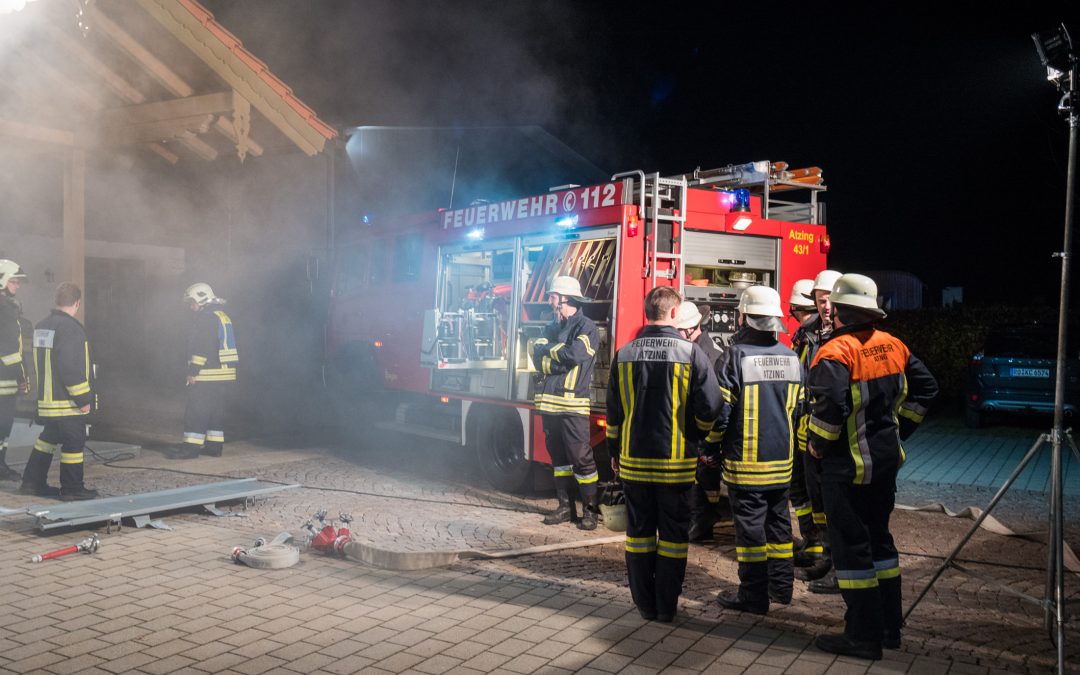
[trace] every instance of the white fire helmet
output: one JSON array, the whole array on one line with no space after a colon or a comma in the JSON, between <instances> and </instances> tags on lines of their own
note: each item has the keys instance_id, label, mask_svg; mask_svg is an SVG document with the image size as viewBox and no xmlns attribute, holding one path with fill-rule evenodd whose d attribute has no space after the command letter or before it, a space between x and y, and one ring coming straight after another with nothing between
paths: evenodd
<instances>
[{"instance_id":1,"label":"white fire helmet","mask_svg":"<svg viewBox=\"0 0 1080 675\"><path fill-rule=\"evenodd\" d=\"M813 284L813 289L804 296L811 300L814 300L814 292L817 291L831 292L836 280L842 276L842 272L831 270L824 270L815 277Z\"/></svg>"},{"instance_id":2,"label":"white fire helmet","mask_svg":"<svg viewBox=\"0 0 1080 675\"><path fill-rule=\"evenodd\" d=\"M198 282L188 287L185 292L183 298L185 302L192 301L201 307L212 302L223 302L223 300L216 297L213 290L208 283Z\"/></svg>"},{"instance_id":3,"label":"white fire helmet","mask_svg":"<svg viewBox=\"0 0 1080 675\"><path fill-rule=\"evenodd\" d=\"M789 301L789 306L793 309L798 309L810 311L814 311L815 305L812 299L814 280L810 279L800 279L793 285Z\"/></svg>"},{"instance_id":4,"label":"white fire helmet","mask_svg":"<svg viewBox=\"0 0 1080 675\"><path fill-rule=\"evenodd\" d=\"M757 330L771 332L788 332L782 320L784 316L779 293L775 289L765 286L752 286L742 291L738 307L738 311L746 318L746 322L753 328Z\"/></svg>"},{"instance_id":5,"label":"white fire helmet","mask_svg":"<svg viewBox=\"0 0 1080 675\"><path fill-rule=\"evenodd\" d=\"M702 315L699 309L693 302L687 301L683 301L679 306L676 321L676 327L679 329L691 329L697 327L700 323L702 319Z\"/></svg>"},{"instance_id":6,"label":"white fire helmet","mask_svg":"<svg viewBox=\"0 0 1080 675\"><path fill-rule=\"evenodd\" d=\"M887 314L878 306L876 283L869 277L857 274L844 274L837 279L831 291L831 301L833 305L837 305L851 307L883 319Z\"/></svg>"},{"instance_id":7,"label":"white fire helmet","mask_svg":"<svg viewBox=\"0 0 1080 675\"><path fill-rule=\"evenodd\" d=\"M547 295L556 294L569 297L580 302L589 302L588 298L583 296L579 280L571 276L556 276L552 282L548 290Z\"/></svg>"},{"instance_id":8,"label":"white fire helmet","mask_svg":"<svg viewBox=\"0 0 1080 675\"><path fill-rule=\"evenodd\" d=\"M12 279L25 279L27 276L20 266L14 261L6 259L0 259L0 289L6 289L8 282Z\"/></svg>"}]
</instances>

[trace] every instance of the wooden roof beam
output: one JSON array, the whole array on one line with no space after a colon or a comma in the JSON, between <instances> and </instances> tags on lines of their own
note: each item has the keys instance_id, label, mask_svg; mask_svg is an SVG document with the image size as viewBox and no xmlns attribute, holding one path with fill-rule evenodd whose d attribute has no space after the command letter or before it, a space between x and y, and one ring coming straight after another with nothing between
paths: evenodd
<instances>
[{"instance_id":1,"label":"wooden roof beam","mask_svg":"<svg viewBox=\"0 0 1080 675\"><path fill-rule=\"evenodd\" d=\"M91 4L87 6L88 19L92 27L108 37L166 89L175 96L183 98L190 97L194 92L193 88L178 75L134 38L101 12L97 7Z\"/></svg>"},{"instance_id":2,"label":"wooden roof beam","mask_svg":"<svg viewBox=\"0 0 1080 675\"><path fill-rule=\"evenodd\" d=\"M146 99L145 95L106 65L83 45L64 31L50 24L45 27L52 39L59 44L75 58L86 66L123 100L130 104L142 104Z\"/></svg>"},{"instance_id":3,"label":"wooden roof beam","mask_svg":"<svg viewBox=\"0 0 1080 675\"><path fill-rule=\"evenodd\" d=\"M217 150L199 138L192 131L186 131L178 137L179 142L204 160L208 161L212 161L216 159L218 155Z\"/></svg>"},{"instance_id":4,"label":"wooden roof beam","mask_svg":"<svg viewBox=\"0 0 1080 675\"><path fill-rule=\"evenodd\" d=\"M233 91L224 92L128 106L104 110L100 117L103 126L119 126L161 122L199 115L215 115L233 111Z\"/></svg>"},{"instance_id":5,"label":"wooden roof beam","mask_svg":"<svg viewBox=\"0 0 1080 675\"><path fill-rule=\"evenodd\" d=\"M160 120L139 124L107 126L100 128L94 142L100 145L119 145L162 141L181 138L188 134L199 134L208 132L214 119L212 114L201 114L166 120Z\"/></svg>"},{"instance_id":6,"label":"wooden roof beam","mask_svg":"<svg viewBox=\"0 0 1080 675\"><path fill-rule=\"evenodd\" d=\"M84 107L95 111L100 110L106 106L98 93L76 82L37 54L28 50L22 55L32 67L31 71L43 75L45 80L50 84L53 93L61 95L71 95ZM57 101L53 101L54 106Z\"/></svg>"},{"instance_id":7,"label":"wooden roof beam","mask_svg":"<svg viewBox=\"0 0 1080 675\"><path fill-rule=\"evenodd\" d=\"M6 119L0 117L0 138L5 137L37 143L67 147L74 147L77 142L73 131L38 126Z\"/></svg>"},{"instance_id":8,"label":"wooden roof beam","mask_svg":"<svg viewBox=\"0 0 1080 675\"><path fill-rule=\"evenodd\" d=\"M170 164L174 165L179 161L179 156L172 152L164 146L159 143L148 143L146 147Z\"/></svg>"},{"instance_id":9,"label":"wooden roof beam","mask_svg":"<svg viewBox=\"0 0 1080 675\"><path fill-rule=\"evenodd\" d=\"M213 129L236 145L240 142L235 127L230 119L224 116L219 116L213 126ZM247 148L247 152L255 156L261 156L264 151L263 147L253 139L248 137L246 141Z\"/></svg>"}]
</instances>

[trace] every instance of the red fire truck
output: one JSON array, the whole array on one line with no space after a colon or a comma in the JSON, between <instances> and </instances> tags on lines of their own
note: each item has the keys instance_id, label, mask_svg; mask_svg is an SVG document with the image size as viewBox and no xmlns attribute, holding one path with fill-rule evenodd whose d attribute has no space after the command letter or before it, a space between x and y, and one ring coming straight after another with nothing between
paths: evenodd
<instances>
[{"instance_id":1,"label":"red fire truck","mask_svg":"<svg viewBox=\"0 0 1080 675\"><path fill-rule=\"evenodd\" d=\"M494 203L482 202L394 222L391 227L373 225L341 237L335 251L335 273L327 332L327 377L339 385L331 394L349 417L387 405L368 419L381 428L457 443L475 449L485 475L498 489L513 490L528 487L534 463L551 463L533 403L535 369L529 357L531 344L553 316L545 292L555 275L576 276L590 301L583 310L598 326L601 337L592 389L591 426L594 446L602 453L609 366L616 349L631 339L644 322L643 297L655 285L672 285L693 302L710 306L707 327L713 340L724 346L736 329L734 311L742 288L759 283L777 288L785 301L795 280L813 277L824 268L829 245L819 196L825 189L819 168L789 171L786 164L763 161L669 177L637 171L619 174L603 185L559 187L543 194Z\"/></svg>"}]
</instances>

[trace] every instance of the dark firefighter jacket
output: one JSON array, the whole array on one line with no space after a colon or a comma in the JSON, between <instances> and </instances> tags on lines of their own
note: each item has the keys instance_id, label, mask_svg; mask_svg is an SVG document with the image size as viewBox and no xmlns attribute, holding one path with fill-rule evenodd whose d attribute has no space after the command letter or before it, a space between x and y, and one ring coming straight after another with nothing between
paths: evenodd
<instances>
[{"instance_id":1,"label":"dark firefighter jacket","mask_svg":"<svg viewBox=\"0 0 1080 675\"><path fill-rule=\"evenodd\" d=\"M196 382L236 381L236 368L238 364L238 354L233 325L229 317L221 308L221 304L209 304L201 310L194 313L188 340L188 375L194 377Z\"/></svg>"},{"instance_id":2,"label":"dark firefighter jacket","mask_svg":"<svg viewBox=\"0 0 1080 675\"><path fill-rule=\"evenodd\" d=\"M10 396L18 394L20 384L26 381L26 374L23 359L23 346L22 335L19 318L20 310L18 305L12 297L0 293L0 396Z\"/></svg>"},{"instance_id":3,"label":"dark firefighter jacket","mask_svg":"<svg viewBox=\"0 0 1080 675\"><path fill-rule=\"evenodd\" d=\"M810 402L809 443L822 457L822 479L866 485L879 481L893 481L905 458L901 442L909 436L922 421L930 403L938 391L937 383L923 363L913 355L900 340L867 324L844 327L838 330L822 345L813 362L808 381Z\"/></svg>"},{"instance_id":4,"label":"dark firefighter jacket","mask_svg":"<svg viewBox=\"0 0 1080 675\"><path fill-rule=\"evenodd\" d=\"M564 322L554 322L545 329L545 335L534 343L532 355L534 365L541 379L534 400L538 411L550 414L577 414L588 415L590 411L590 391L596 351L600 340L596 324L579 311Z\"/></svg>"},{"instance_id":5,"label":"dark firefighter jacket","mask_svg":"<svg viewBox=\"0 0 1080 675\"><path fill-rule=\"evenodd\" d=\"M36 325L33 338L34 356L37 380L39 384L38 399L38 418L52 418L85 415L80 408L89 404L95 404L95 394L92 387L93 370L89 347L83 326L78 320L55 308L49 316Z\"/></svg>"},{"instance_id":6,"label":"dark firefighter jacket","mask_svg":"<svg viewBox=\"0 0 1080 675\"><path fill-rule=\"evenodd\" d=\"M758 490L784 488L790 484L797 423L803 397L804 372L795 353L776 339L774 333L743 328L736 338L736 343L726 349L716 365L717 377L723 402L716 424L707 439L711 449L718 446L724 481L734 488Z\"/></svg>"},{"instance_id":7,"label":"dark firefighter jacket","mask_svg":"<svg viewBox=\"0 0 1080 675\"><path fill-rule=\"evenodd\" d=\"M714 366L721 356L722 352L707 332L703 331L694 342L699 346L705 354L710 364Z\"/></svg>"},{"instance_id":8,"label":"dark firefighter jacket","mask_svg":"<svg viewBox=\"0 0 1080 675\"><path fill-rule=\"evenodd\" d=\"M792 337L792 349L798 357L804 372L804 376L808 375L811 364L824 339L821 332L822 322L819 314L815 313L811 320L800 325ZM807 448L809 408L805 405L797 423L797 443L796 447L798 451L805 452Z\"/></svg>"},{"instance_id":9,"label":"dark firefighter jacket","mask_svg":"<svg viewBox=\"0 0 1080 675\"><path fill-rule=\"evenodd\" d=\"M621 478L628 482L674 485L693 484L698 458L694 441L702 439L712 427L720 407L719 391L707 357L698 346L684 339L674 328L665 326L645 326L636 338L618 351L615 366L611 371L607 396L607 435L609 451L618 461Z\"/></svg>"}]
</instances>

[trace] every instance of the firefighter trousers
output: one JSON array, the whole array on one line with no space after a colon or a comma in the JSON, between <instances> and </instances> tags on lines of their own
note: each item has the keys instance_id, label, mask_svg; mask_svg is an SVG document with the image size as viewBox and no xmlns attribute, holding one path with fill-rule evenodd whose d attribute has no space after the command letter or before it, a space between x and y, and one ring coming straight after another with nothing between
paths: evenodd
<instances>
[{"instance_id":1,"label":"firefighter trousers","mask_svg":"<svg viewBox=\"0 0 1080 675\"><path fill-rule=\"evenodd\" d=\"M788 492L787 488L767 490L747 490L729 486L729 497L733 514L736 538L736 550L740 583L739 599L756 608L768 609L770 595L784 602L789 602L792 596L794 574L791 526L788 508Z\"/></svg>"},{"instance_id":2,"label":"firefighter trousers","mask_svg":"<svg viewBox=\"0 0 1080 675\"><path fill-rule=\"evenodd\" d=\"M856 485L846 482L824 481L823 491L831 541L831 550L838 584L847 607L845 633L853 640L880 642L885 633L899 635L902 619L900 573L898 555L889 527L889 519L894 507L895 493L895 474L885 480L867 485Z\"/></svg>"},{"instance_id":3,"label":"firefighter trousers","mask_svg":"<svg viewBox=\"0 0 1080 675\"><path fill-rule=\"evenodd\" d=\"M0 464L5 462L6 452L8 440L13 426L16 408L16 395L0 395Z\"/></svg>"},{"instance_id":4,"label":"firefighter trousers","mask_svg":"<svg viewBox=\"0 0 1080 675\"><path fill-rule=\"evenodd\" d=\"M789 491L789 499L796 516L799 528L799 533L802 538L809 540L815 537L811 503L807 486L807 478L805 464L805 452L796 451L793 458L792 475Z\"/></svg>"},{"instance_id":5,"label":"firefighter trousers","mask_svg":"<svg viewBox=\"0 0 1080 675\"><path fill-rule=\"evenodd\" d=\"M820 552L825 560L830 560L830 541L828 533L828 520L826 515L822 490L821 460L807 452L802 453L805 484L811 512L810 517L814 539L822 548L817 551L806 551L810 552ZM801 515L799 520L801 533L806 536L805 532L801 530L803 522Z\"/></svg>"},{"instance_id":6,"label":"firefighter trousers","mask_svg":"<svg viewBox=\"0 0 1080 675\"><path fill-rule=\"evenodd\" d=\"M220 455L224 444L224 420L227 394L231 389L232 382L197 382L187 387L187 401L184 419L184 447L207 454Z\"/></svg>"},{"instance_id":7,"label":"firefighter trousers","mask_svg":"<svg viewBox=\"0 0 1080 675\"><path fill-rule=\"evenodd\" d=\"M643 614L655 614L661 617L674 617L685 574L689 544L688 534L690 521L689 496L691 485L660 485L623 481L628 521L625 554L629 583L634 603Z\"/></svg>"},{"instance_id":8,"label":"firefighter trousers","mask_svg":"<svg viewBox=\"0 0 1080 675\"><path fill-rule=\"evenodd\" d=\"M75 492L84 489L84 449L87 436L86 431L86 418L82 416L43 418L43 429L36 442L23 474L23 484L37 488L45 487L48 472L56 449L61 451L60 487L62 492Z\"/></svg>"},{"instance_id":9,"label":"firefighter trousers","mask_svg":"<svg viewBox=\"0 0 1080 675\"><path fill-rule=\"evenodd\" d=\"M552 461L555 481L557 489L569 491L570 486L576 481L583 503L595 507L597 502L598 474L590 442L589 429L589 416L576 414L558 415L543 414L542 418L546 444Z\"/></svg>"}]
</instances>

